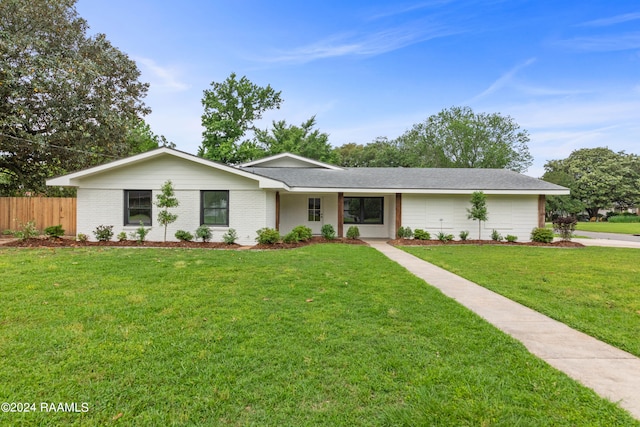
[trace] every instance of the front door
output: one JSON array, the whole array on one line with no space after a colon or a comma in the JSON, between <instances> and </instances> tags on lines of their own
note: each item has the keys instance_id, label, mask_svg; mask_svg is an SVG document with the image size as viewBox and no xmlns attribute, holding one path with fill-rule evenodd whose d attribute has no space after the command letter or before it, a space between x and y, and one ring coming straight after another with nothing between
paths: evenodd
<instances>
[{"instance_id":1,"label":"front door","mask_svg":"<svg viewBox=\"0 0 640 427\"><path fill-rule=\"evenodd\" d=\"M320 234L323 223L322 202L321 197L309 197L307 202L307 226L311 229L313 234Z\"/></svg>"}]
</instances>

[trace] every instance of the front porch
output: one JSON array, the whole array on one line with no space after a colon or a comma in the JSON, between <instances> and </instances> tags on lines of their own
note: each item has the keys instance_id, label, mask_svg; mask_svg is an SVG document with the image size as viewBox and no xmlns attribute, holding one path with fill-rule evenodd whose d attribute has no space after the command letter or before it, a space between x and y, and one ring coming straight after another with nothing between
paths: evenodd
<instances>
[{"instance_id":1,"label":"front porch","mask_svg":"<svg viewBox=\"0 0 640 427\"><path fill-rule=\"evenodd\" d=\"M401 194L341 193L309 193L275 192L275 228L282 234L286 234L299 224L309 227L315 235L320 235L322 226L326 224L332 225L336 231L338 237L344 237L348 228L352 226L358 226L362 238L394 238L400 225L401 211Z\"/></svg>"}]
</instances>

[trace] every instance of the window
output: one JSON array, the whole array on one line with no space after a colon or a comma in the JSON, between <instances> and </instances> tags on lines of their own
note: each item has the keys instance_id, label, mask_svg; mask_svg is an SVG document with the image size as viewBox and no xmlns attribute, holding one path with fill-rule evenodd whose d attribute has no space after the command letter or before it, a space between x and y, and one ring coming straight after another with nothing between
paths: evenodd
<instances>
[{"instance_id":1,"label":"window","mask_svg":"<svg viewBox=\"0 0 640 427\"><path fill-rule=\"evenodd\" d=\"M384 197L344 197L344 224L383 224L383 211Z\"/></svg>"},{"instance_id":2,"label":"window","mask_svg":"<svg viewBox=\"0 0 640 427\"><path fill-rule=\"evenodd\" d=\"M220 226L229 226L229 191L217 191L201 191L201 224L205 225Z\"/></svg>"},{"instance_id":3,"label":"window","mask_svg":"<svg viewBox=\"0 0 640 427\"><path fill-rule=\"evenodd\" d=\"M140 225L140 222L147 226L152 226L152 190L125 190L124 195L124 205L125 209L124 216L124 225Z\"/></svg>"},{"instance_id":4,"label":"window","mask_svg":"<svg viewBox=\"0 0 640 427\"><path fill-rule=\"evenodd\" d=\"M308 198L308 222L317 222L321 220L321 198Z\"/></svg>"}]
</instances>

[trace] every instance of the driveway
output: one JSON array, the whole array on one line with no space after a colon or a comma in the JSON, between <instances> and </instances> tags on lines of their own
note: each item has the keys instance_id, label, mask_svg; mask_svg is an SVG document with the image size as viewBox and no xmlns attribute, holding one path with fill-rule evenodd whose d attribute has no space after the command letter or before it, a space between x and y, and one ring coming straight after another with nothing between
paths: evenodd
<instances>
[{"instance_id":1,"label":"driveway","mask_svg":"<svg viewBox=\"0 0 640 427\"><path fill-rule=\"evenodd\" d=\"M576 235L587 237L589 238L573 238L572 241L578 242L586 246L602 246L609 247L632 248L640 248L640 236L629 235L623 234L605 233L581 231L576 231Z\"/></svg>"}]
</instances>

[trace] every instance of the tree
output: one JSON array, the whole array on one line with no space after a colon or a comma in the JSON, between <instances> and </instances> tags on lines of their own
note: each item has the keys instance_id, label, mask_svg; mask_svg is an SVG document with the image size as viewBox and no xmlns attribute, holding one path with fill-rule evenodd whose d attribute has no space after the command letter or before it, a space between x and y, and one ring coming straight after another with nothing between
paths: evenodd
<instances>
[{"instance_id":1,"label":"tree","mask_svg":"<svg viewBox=\"0 0 640 427\"><path fill-rule=\"evenodd\" d=\"M129 147L129 153L131 155L148 151L161 147L175 148L175 144L169 141L162 135L156 135L151 129L149 125L143 119L138 119L128 129L126 140Z\"/></svg>"},{"instance_id":2,"label":"tree","mask_svg":"<svg viewBox=\"0 0 640 427\"><path fill-rule=\"evenodd\" d=\"M372 142L366 145L359 145L354 143L350 143L334 149L337 159L338 165L346 167L412 167L413 163L401 146L398 144L398 140L390 140L384 137L378 137Z\"/></svg>"},{"instance_id":3,"label":"tree","mask_svg":"<svg viewBox=\"0 0 640 427\"><path fill-rule=\"evenodd\" d=\"M471 208L467 209L468 215L468 219L477 220L479 225L479 231L478 238L481 239L481 223L488 220L488 214L486 204L486 195L482 191L472 192L471 204Z\"/></svg>"},{"instance_id":4,"label":"tree","mask_svg":"<svg viewBox=\"0 0 640 427\"><path fill-rule=\"evenodd\" d=\"M485 168L504 168L523 173L533 162L527 146L529 140L528 133L520 127L511 117L498 114L475 113L468 107L452 107L428 118L425 122L414 125L413 128L398 138L398 145L412 161L410 166L425 167Z\"/></svg>"},{"instance_id":5,"label":"tree","mask_svg":"<svg viewBox=\"0 0 640 427\"><path fill-rule=\"evenodd\" d=\"M126 137L129 124L150 111L140 100L146 96L148 85L138 82L140 73L135 63L110 43L103 34L87 37L87 22L78 16L75 7L76 0L1 0L0 5L0 177L0 193L7 195L27 192L46 193L45 178L95 165L124 156L129 152Z\"/></svg>"},{"instance_id":6,"label":"tree","mask_svg":"<svg viewBox=\"0 0 640 427\"><path fill-rule=\"evenodd\" d=\"M588 148L576 150L566 159L549 161L545 166L544 180L566 186L571 189L571 197L583 205L591 218L597 218L599 210L610 207L625 208L636 205L640 202L640 160L638 156L621 152L616 153L609 149L601 148Z\"/></svg>"},{"instance_id":7,"label":"tree","mask_svg":"<svg viewBox=\"0 0 640 427\"><path fill-rule=\"evenodd\" d=\"M159 224L164 225L164 241L166 241L167 226L177 220L178 216L177 214L173 214L168 211L168 208L176 207L179 206L179 202L175 195L172 183L169 179L161 186L161 193L156 195L156 207L163 209L158 212L158 217L157 217Z\"/></svg>"},{"instance_id":8,"label":"tree","mask_svg":"<svg viewBox=\"0 0 640 427\"><path fill-rule=\"evenodd\" d=\"M285 120L277 121L273 121L273 127L269 130L255 130L255 137L257 144L262 147L267 155L272 155L287 152L300 155L309 158L331 163L336 161L336 155L328 141L329 134L322 133L317 129L313 129L316 124L315 115L299 126L291 125L287 125Z\"/></svg>"},{"instance_id":9,"label":"tree","mask_svg":"<svg viewBox=\"0 0 640 427\"><path fill-rule=\"evenodd\" d=\"M202 117L202 124L205 129L203 133L203 141L198 153L201 157L229 164L237 164L263 155L256 143L250 140L241 141L247 132L256 130L254 122L261 119L264 112L274 108L278 109L282 101L280 97L281 92L277 92L269 85L261 87L251 82L244 76L238 81L234 72L223 82L212 82L210 90L205 90L203 99L204 113Z\"/></svg>"}]
</instances>

